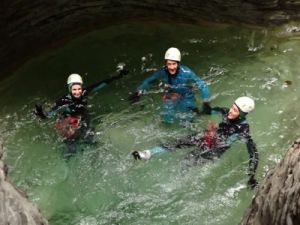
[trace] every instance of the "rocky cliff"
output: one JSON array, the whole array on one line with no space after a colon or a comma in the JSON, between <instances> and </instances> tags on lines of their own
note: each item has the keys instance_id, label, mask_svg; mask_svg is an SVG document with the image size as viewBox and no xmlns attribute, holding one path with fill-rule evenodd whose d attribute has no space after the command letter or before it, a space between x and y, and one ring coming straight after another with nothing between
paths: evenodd
<instances>
[{"instance_id":1,"label":"rocky cliff","mask_svg":"<svg viewBox=\"0 0 300 225\"><path fill-rule=\"evenodd\" d=\"M298 139L288 151L285 156L278 165L267 173L253 200L240 225L296 225L300 224L300 139Z\"/></svg>"},{"instance_id":2,"label":"rocky cliff","mask_svg":"<svg viewBox=\"0 0 300 225\"><path fill-rule=\"evenodd\" d=\"M48 224L47 220L43 218L43 217L35 205L29 202L25 195L19 190L14 187L7 179L7 168L2 160L4 154L2 145L0 145L0 224L3 225L46 225Z\"/></svg>"}]
</instances>

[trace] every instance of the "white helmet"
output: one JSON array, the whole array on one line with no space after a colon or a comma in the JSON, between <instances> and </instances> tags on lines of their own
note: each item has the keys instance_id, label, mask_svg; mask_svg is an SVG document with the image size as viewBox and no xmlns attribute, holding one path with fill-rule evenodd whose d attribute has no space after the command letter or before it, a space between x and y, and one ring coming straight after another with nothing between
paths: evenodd
<instances>
[{"instance_id":1,"label":"white helmet","mask_svg":"<svg viewBox=\"0 0 300 225\"><path fill-rule=\"evenodd\" d=\"M181 60L181 55L180 51L176 48L174 47L172 47L168 49L165 54L165 60L171 60L180 62Z\"/></svg>"},{"instance_id":2,"label":"white helmet","mask_svg":"<svg viewBox=\"0 0 300 225\"><path fill-rule=\"evenodd\" d=\"M78 74L73 74L69 75L69 76L67 80L67 84L69 85L73 83L76 83L83 84L83 81L80 75Z\"/></svg>"},{"instance_id":3,"label":"white helmet","mask_svg":"<svg viewBox=\"0 0 300 225\"><path fill-rule=\"evenodd\" d=\"M251 112L255 107L255 103L253 99L249 97L245 96L241 97L240 97L236 99L234 103L235 103L242 112L247 113Z\"/></svg>"}]
</instances>

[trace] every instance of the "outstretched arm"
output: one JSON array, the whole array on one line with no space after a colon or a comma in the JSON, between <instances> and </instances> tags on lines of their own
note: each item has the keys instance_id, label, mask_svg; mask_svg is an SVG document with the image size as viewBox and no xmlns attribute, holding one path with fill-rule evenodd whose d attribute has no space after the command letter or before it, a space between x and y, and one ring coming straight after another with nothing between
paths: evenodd
<instances>
[{"instance_id":1,"label":"outstretched arm","mask_svg":"<svg viewBox=\"0 0 300 225\"><path fill-rule=\"evenodd\" d=\"M60 107L56 104L51 108L49 112L45 112L43 109L42 105L38 104L35 104L35 107L34 114L40 118L41 119L53 118L53 117L58 114L57 113L60 109Z\"/></svg>"},{"instance_id":2,"label":"outstretched arm","mask_svg":"<svg viewBox=\"0 0 300 225\"><path fill-rule=\"evenodd\" d=\"M247 143L246 143L249 156L249 167L248 171L249 175L255 175L256 170L258 165L259 158L258 153L256 146L256 145L252 139L248 139Z\"/></svg>"},{"instance_id":3,"label":"outstretched arm","mask_svg":"<svg viewBox=\"0 0 300 225\"><path fill-rule=\"evenodd\" d=\"M163 75L164 71L164 69L162 69L158 71L151 75L143 81L141 85L137 88L138 91L142 91L148 88L154 81L158 79Z\"/></svg>"},{"instance_id":4,"label":"outstretched arm","mask_svg":"<svg viewBox=\"0 0 300 225\"><path fill-rule=\"evenodd\" d=\"M256 145L251 137L249 133L249 130L248 130L243 135L246 141L247 151L248 149L249 159L248 174L249 176L248 185L250 188L254 188L257 186L257 182L255 178L255 175L258 164L259 159L259 155L257 150Z\"/></svg>"},{"instance_id":5,"label":"outstretched arm","mask_svg":"<svg viewBox=\"0 0 300 225\"><path fill-rule=\"evenodd\" d=\"M140 97L144 90L148 88L151 84L152 83L156 80L162 77L164 72L164 69L161 69L150 76L143 81L141 85L137 88L137 90L128 97L128 101L132 104L138 101L139 101Z\"/></svg>"},{"instance_id":6,"label":"outstretched arm","mask_svg":"<svg viewBox=\"0 0 300 225\"><path fill-rule=\"evenodd\" d=\"M208 86L205 81L204 81L197 76L193 71L191 71L190 76L190 77L196 84L196 85L200 91L201 93L202 98L204 102L209 102L210 95Z\"/></svg>"},{"instance_id":7,"label":"outstretched arm","mask_svg":"<svg viewBox=\"0 0 300 225\"><path fill-rule=\"evenodd\" d=\"M68 110L68 108L72 102L70 99L71 99L71 96L67 95L63 97L59 99L58 99L48 112L43 110L42 105L36 104L35 107L34 114L38 116L38 117L42 119L53 118L59 113L63 112Z\"/></svg>"},{"instance_id":8,"label":"outstretched arm","mask_svg":"<svg viewBox=\"0 0 300 225\"><path fill-rule=\"evenodd\" d=\"M84 90L88 93L87 94L99 91L101 89L114 81L115 81L122 78L123 76L127 75L129 71L125 69L122 69L122 70L115 72L111 77L104 80L98 82L98 83L89 86Z\"/></svg>"},{"instance_id":9,"label":"outstretched arm","mask_svg":"<svg viewBox=\"0 0 300 225\"><path fill-rule=\"evenodd\" d=\"M210 99L210 95L208 86L205 81L204 81L201 79L191 70L190 73L190 77L196 84L196 85L198 88L200 90L203 101L202 111L201 114L211 114Z\"/></svg>"}]
</instances>

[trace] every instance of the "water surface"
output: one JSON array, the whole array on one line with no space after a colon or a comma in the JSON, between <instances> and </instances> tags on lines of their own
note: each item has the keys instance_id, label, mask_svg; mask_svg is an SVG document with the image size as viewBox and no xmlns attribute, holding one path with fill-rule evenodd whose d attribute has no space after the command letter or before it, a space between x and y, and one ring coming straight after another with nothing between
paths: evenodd
<instances>
[{"instance_id":1,"label":"water surface","mask_svg":"<svg viewBox=\"0 0 300 225\"><path fill-rule=\"evenodd\" d=\"M163 54L168 47L175 46L182 50L184 63L190 67L208 82L212 95L212 106L230 106L237 97L243 95L252 96L256 101L256 109L248 118L253 136L260 154L258 173L258 180L262 179L265 171L277 162L291 143L300 133L298 118L299 107L298 101L300 77L299 39L291 30L300 29L295 25L290 25L279 28L260 29L229 25L197 25L160 23L141 23L137 22L113 26L89 33L71 41L60 48L47 51L29 61L9 78L1 82L0 93L0 102L2 106L0 113L1 131L5 144L10 179L18 186L25 190L31 200L37 203L43 213L53 225L70 224L74 225L115 224L180 224L227 225L238 224L254 193L246 188L248 157L246 147L243 143L236 143L220 160L202 167L195 167L183 176L180 172L180 163L189 149L152 158L149 162L135 162L130 155L133 150L146 149L176 137L180 137L205 128L208 120L220 121L217 116L196 117L194 123L186 127L177 124L169 125L163 124L160 117L161 92L156 84L146 93L138 104L131 106L125 100L141 81L163 65ZM38 121L32 113L35 102L43 103L47 108L60 96L68 92L65 83L68 75L75 72L82 75L86 85L105 78L115 69L118 63L127 63L131 73L126 77L112 84L90 98L90 108L97 144L93 146L80 146L83 150L66 162L61 155L65 147L53 128L53 121ZM292 81L291 85L287 85L287 80ZM199 105L202 99L198 97Z\"/></svg>"}]
</instances>

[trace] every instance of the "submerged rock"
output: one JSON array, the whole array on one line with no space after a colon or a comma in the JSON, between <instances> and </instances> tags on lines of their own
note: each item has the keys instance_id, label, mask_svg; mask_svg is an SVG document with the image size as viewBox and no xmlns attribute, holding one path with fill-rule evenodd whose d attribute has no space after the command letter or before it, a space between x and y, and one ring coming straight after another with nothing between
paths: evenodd
<instances>
[{"instance_id":1,"label":"submerged rock","mask_svg":"<svg viewBox=\"0 0 300 225\"><path fill-rule=\"evenodd\" d=\"M256 194L240 225L296 225L300 224L300 151L300 139L298 139L291 147L278 165L267 173Z\"/></svg>"},{"instance_id":2,"label":"submerged rock","mask_svg":"<svg viewBox=\"0 0 300 225\"><path fill-rule=\"evenodd\" d=\"M47 225L48 223L46 219L42 216L38 209L34 204L30 203L25 194L13 186L7 179L7 168L2 160L4 155L2 143L0 143L0 224L3 225L9 224L14 225Z\"/></svg>"}]
</instances>

